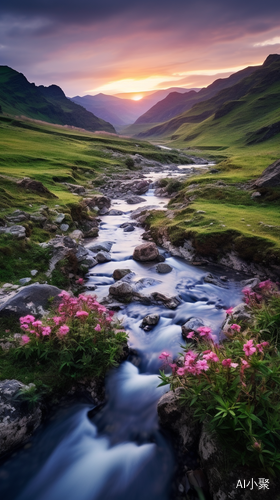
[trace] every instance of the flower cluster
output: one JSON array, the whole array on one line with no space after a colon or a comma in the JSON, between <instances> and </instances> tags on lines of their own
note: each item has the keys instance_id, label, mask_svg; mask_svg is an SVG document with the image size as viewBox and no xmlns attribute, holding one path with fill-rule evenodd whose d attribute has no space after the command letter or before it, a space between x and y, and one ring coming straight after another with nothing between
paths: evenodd
<instances>
[{"instance_id":1,"label":"flower cluster","mask_svg":"<svg viewBox=\"0 0 280 500\"><path fill-rule=\"evenodd\" d=\"M168 362L171 356L168 352L162 352L158 358L166 361L172 369L172 374L181 377L190 374L196 376L200 375L212 368L216 373L231 368L235 369L239 368L241 376L244 374L244 370L250 366L250 357L255 354L264 354L264 348L269 347L269 342L264 341L259 343L254 342L254 340L249 339L246 343L242 342L242 349L244 352L247 359L244 359L241 354L237 362L233 362L231 357L227 359L225 350L213 342L210 327L200 327L198 330L203 337L205 342L209 344L210 349L204 350L199 353L189 349L184 356L184 367L179 366L175 363L170 363ZM238 333L240 332L240 325L234 324L230 327ZM195 335L194 332L192 332L186 337L193 339Z\"/></svg>"},{"instance_id":2,"label":"flower cluster","mask_svg":"<svg viewBox=\"0 0 280 500\"><path fill-rule=\"evenodd\" d=\"M189 332L186 338L191 339L194 341L198 341L200 337L201 338L203 338L206 340L216 341L216 337L211 333L212 331L210 327L206 326L201 326L196 329L196 332L193 331Z\"/></svg>"},{"instance_id":3,"label":"flower cluster","mask_svg":"<svg viewBox=\"0 0 280 500\"><path fill-rule=\"evenodd\" d=\"M112 321L114 312L109 310L98 302L94 297L81 294L78 298L72 297L67 291L62 291L59 295L61 301L57 311L58 315L51 316L43 321L35 319L34 315L27 315L20 318L20 324L25 333L21 338L22 345L29 343L32 338L40 339L54 337L62 339L70 332L71 327L77 326L77 323L82 324L90 318L93 329L98 333L104 328ZM96 324L92 324L94 320Z\"/></svg>"}]
</instances>

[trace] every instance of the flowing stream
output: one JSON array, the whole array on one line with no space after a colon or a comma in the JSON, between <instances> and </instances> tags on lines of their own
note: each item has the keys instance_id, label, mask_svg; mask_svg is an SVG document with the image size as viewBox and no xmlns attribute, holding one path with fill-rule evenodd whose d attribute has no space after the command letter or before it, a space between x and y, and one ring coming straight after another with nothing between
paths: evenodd
<instances>
[{"instance_id":1,"label":"flowing stream","mask_svg":"<svg viewBox=\"0 0 280 500\"><path fill-rule=\"evenodd\" d=\"M121 200L114 200L112 207L125 212L118 216L103 216L98 237L94 242L113 242L111 251L112 261L95 266L89 273L87 285L89 290L92 285L97 286L93 293L100 299L108 295L108 288L113 282L112 273L117 268L127 268L135 273L135 282L143 278L152 278L150 287L142 289L141 293L157 291L170 295L180 295L181 303L174 311L163 306L148 306L134 302L122 307L118 314L130 336L129 345L138 351L137 364L126 361L110 373L107 379L107 404L91 420L88 415L93 405L83 403L61 409L55 417L41 427L31 441L30 447L14 454L0 469L0 492L5 500L139 500L168 500L175 465L171 446L159 429L156 408L158 399L169 388L159 386L158 372L161 366L159 355L164 349L176 357L182 344L181 325L191 317L199 317L210 326L218 338L221 325L226 316L224 309L237 304L241 297L238 276L224 270L210 272L226 275L228 279L222 288L203 281L203 277L209 272L209 268L200 268L189 265L182 259L172 257L160 249L168 264L174 269L168 274L158 274L155 262L144 263L133 261L132 256L134 247L143 243L141 236L144 228L136 227L133 232L124 232L120 225L131 220L129 212L141 206L154 205L163 208L168 199L154 197L154 192L151 188L144 196L146 202L132 206ZM140 328L141 321L148 313L157 313L161 316L159 322L149 333ZM151 174L146 177L155 180L160 174Z\"/></svg>"}]
</instances>

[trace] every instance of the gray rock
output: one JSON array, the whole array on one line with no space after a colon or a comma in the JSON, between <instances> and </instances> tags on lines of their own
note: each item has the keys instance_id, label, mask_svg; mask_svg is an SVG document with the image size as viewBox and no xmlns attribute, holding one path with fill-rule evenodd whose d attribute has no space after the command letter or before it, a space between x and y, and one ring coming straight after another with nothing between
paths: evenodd
<instances>
[{"instance_id":1,"label":"gray rock","mask_svg":"<svg viewBox=\"0 0 280 500\"><path fill-rule=\"evenodd\" d=\"M19 282L21 285L25 285L30 282L32 278L28 277L20 279L19 278Z\"/></svg>"},{"instance_id":2,"label":"gray rock","mask_svg":"<svg viewBox=\"0 0 280 500\"><path fill-rule=\"evenodd\" d=\"M8 216L6 216L6 220L11 223L15 224L29 219L29 214L28 214L23 211L19 210L15 210L13 213Z\"/></svg>"},{"instance_id":3,"label":"gray rock","mask_svg":"<svg viewBox=\"0 0 280 500\"><path fill-rule=\"evenodd\" d=\"M46 217L40 213L34 213L30 215L31 222L32 221L36 223L42 223L42 224L46 222L47 221L47 217Z\"/></svg>"},{"instance_id":4,"label":"gray rock","mask_svg":"<svg viewBox=\"0 0 280 500\"><path fill-rule=\"evenodd\" d=\"M82 262L90 253L89 250L81 245L78 245L77 251L76 253L76 257L78 261L78 262Z\"/></svg>"},{"instance_id":5,"label":"gray rock","mask_svg":"<svg viewBox=\"0 0 280 500\"><path fill-rule=\"evenodd\" d=\"M122 230L125 232L131 232L135 230L135 227L133 225L129 225L127 226Z\"/></svg>"},{"instance_id":6,"label":"gray rock","mask_svg":"<svg viewBox=\"0 0 280 500\"><path fill-rule=\"evenodd\" d=\"M108 215L112 216L116 216L124 214L123 213L122 211L115 209L111 209L108 213Z\"/></svg>"},{"instance_id":7,"label":"gray rock","mask_svg":"<svg viewBox=\"0 0 280 500\"><path fill-rule=\"evenodd\" d=\"M102 242L89 245L87 248L93 252L97 252L101 251L110 252L111 249L114 243L114 242L109 241L106 241Z\"/></svg>"},{"instance_id":8,"label":"gray rock","mask_svg":"<svg viewBox=\"0 0 280 500\"><path fill-rule=\"evenodd\" d=\"M69 234L69 237L77 242L78 242L82 240L84 236L82 231L77 229L73 231Z\"/></svg>"},{"instance_id":9,"label":"gray rock","mask_svg":"<svg viewBox=\"0 0 280 500\"><path fill-rule=\"evenodd\" d=\"M113 277L115 280L119 280L123 278L125 276L131 273L131 270L129 269L115 269L113 273Z\"/></svg>"},{"instance_id":10,"label":"gray rock","mask_svg":"<svg viewBox=\"0 0 280 500\"><path fill-rule=\"evenodd\" d=\"M280 159L278 159L264 170L261 176L254 182L254 186L255 186L259 188L264 187L274 187L280 185Z\"/></svg>"},{"instance_id":11,"label":"gray rock","mask_svg":"<svg viewBox=\"0 0 280 500\"><path fill-rule=\"evenodd\" d=\"M140 326L141 329L142 327L145 331L149 331L155 326L156 326L159 321L160 317L158 314L150 314L144 317Z\"/></svg>"},{"instance_id":12,"label":"gray rock","mask_svg":"<svg viewBox=\"0 0 280 500\"><path fill-rule=\"evenodd\" d=\"M156 267L157 272L161 274L165 274L171 272L173 268L169 265L165 263L159 263Z\"/></svg>"},{"instance_id":13,"label":"gray rock","mask_svg":"<svg viewBox=\"0 0 280 500\"><path fill-rule=\"evenodd\" d=\"M0 455L11 451L18 446L24 443L32 434L41 423L42 413L39 406L31 410L27 405L23 405L23 400L18 391L29 391L31 384L27 386L16 380L5 380L0 382Z\"/></svg>"},{"instance_id":14,"label":"gray rock","mask_svg":"<svg viewBox=\"0 0 280 500\"><path fill-rule=\"evenodd\" d=\"M41 317L49 309L50 305L49 300L54 297L56 298L61 291L59 288L49 285L34 284L25 287L10 299L0 306L0 317L10 317L12 316L17 318L30 314L34 315L36 317Z\"/></svg>"},{"instance_id":15,"label":"gray rock","mask_svg":"<svg viewBox=\"0 0 280 500\"><path fill-rule=\"evenodd\" d=\"M34 270L36 269L30 271L31 276L36 276L38 274L38 270Z\"/></svg>"},{"instance_id":16,"label":"gray rock","mask_svg":"<svg viewBox=\"0 0 280 500\"><path fill-rule=\"evenodd\" d=\"M0 228L0 233L4 233L9 234L14 237L18 239L24 239L26 236L26 228L20 225L13 225L13 226L6 228Z\"/></svg>"},{"instance_id":17,"label":"gray rock","mask_svg":"<svg viewBox=\"0 0 280 500\"><path fill-rule=\"evenodd\" d=\"M161 426L172 431L176 436L180 444L185 450L196 442L199 437L201 426L194 422L191 409L189 407L180 405L179 401L179 397L183 389L179 388L174 391L175 392L170 391L163 395L159 400L157 407L159 422Z\"/></svg>"},{"instance_id":18,"label":"gray rock","mask_svg":"<svg viewBox=\"0 0 280 500\"><path fill-rule=\"evenodd\" d=\"M111 206L111 202L110 198L107 197L102 195L96 195L90 199L83 200L85 201L87 206L91 209L95 209L97 207L101 212L104 208L105 209L105 213L104 211L105 214L107 209L107 212L110 206Z\"/></svg>"},{"instance_id":19,"label":"gray rock","mask_svg":"<svg viewBox=\"0 0 280 500\"><path fill-rule=\"evenodd\" d=\"M108 262L112 260L111 254L107 252L103 251L99 251L95 257L95 258L98 263L103 263Z\"/></svg>"},{"instance_id":20,"label":"gray rock","mask_svg":"<svg viewBox=\"0 0 280 500\"><path fill-rule=\"evenodd\" d=\"M256 191L257 192L253 192L251 196L252 200L253 199L261 197L261 193Z\"/></svg>"},{"instance_id":21,"label":"gray rock","mask_svg":"<svg viewBox=\"0 0 280 500\"><path fill-rule=\"evenodd\" d=\"M66 183L65 184L70 191L75 194L81 195L85 194L85 190L84 186L74 184Z\"/></svg>"},{"instance_id":22,"label":"gray rock","mask_svg":"<svg viewBox=\"0 0 280 500\"><path fill-rule=\"evenodd\" d=\"M191 331L197 332L197 328L204 326L203 320L202 320L199 318L194 317L190 319L186 322L186 323L182 325L182 333L183 337L186 337Z\"/></svg>"},{"instance_id":23,"label":"gray rock","mask_svg":"<svg viewBox=\"0 0 280 500\"><path fill-rule=\"evenodd\" d=\"M156 260L159 256L159 252L154 242L149 242L143 244L136 247L135 248L133 254L133 258L138 261L143 261L141 262Z\"/></svg>"},{"instance_id":24,"label":"gray rock","mask_svg":"<svg viewBox=\"0 0 280 500\"><path fill-rule=\"evenodd\" d=\"M126 200L127 203L130 204L135 204L147 201L145 199L139 196L135 195L135 196L128 197Z\"/></svg>"},{"instance_id":25,"label":"gray rock","mask_svg":"<svg viewBox=\"0 0 280 500\"><path fill-rule=\"evenodd\" d=\"M56 218L54 220L55 223L59 224L63 223L62 222L65 218L65 214L61 213L59 214L58 214Z\"/></svg>"},{"instance_id":26,"label":"gray rock","mask_svg":"<svg viewBox=\"0 0 280 500\"><path fill-rule=\"evenodd\" d=\"M132 295L133 291L133 290L132 286L128 283L123 281L118 281L109 287L109 292L111 295L119 300L124 299Z\"/></svg>"},{"instance_id":27,"label":"gray rock","mask_svg":"<svg viewBox=\"0 0 280 500\"><path fill-rule=\"evenodd\" d=\"M248 321L247 322L251 320L251 314L247 307L245 303L241 303L234 307L231 315L227 317L225 323L224 323L222 328L224 332L228 332L230 329L231 324L235 323L238 324L242 321L244 322Z\"/></svg>"},{"instance_id":28,"label":"gray rock","mask_svg":"<svg viewBox=\"0 0 280 500\"><path fill-rule=\"evenodd\" d=\"M61 224L60 227L61 231L65 232L69 229L69 225L67 224Z\"/></svg>"}]
</instances>

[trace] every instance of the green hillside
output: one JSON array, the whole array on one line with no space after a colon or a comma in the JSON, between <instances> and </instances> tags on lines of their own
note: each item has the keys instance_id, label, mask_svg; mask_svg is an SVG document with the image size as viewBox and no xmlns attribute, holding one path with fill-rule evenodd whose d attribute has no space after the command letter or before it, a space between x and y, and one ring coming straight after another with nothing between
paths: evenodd
<instances>
[{"instance_id":1,"label":"green hillside","mask_svg":"<svg viewBox=\"0 0 280 500\"><path fill-rule=\"evenodd\" d=\"M103 130L109 132L115 133L114 127L109 123L97 117L80 106L67 99L60 87L53 85L47 87L41 86L37 87L34 83L30 84L24 75L6 66L0 66L0 112L11 115L23 116L56 124L72 126L85 129L91 131Z\"/></svg>"},{"instance_id":2,"label":"green hillside","mask_svg":"<svg viewBox=\"0 0 280 500\"><path fill-rule=\"evenodd\" d=\"M250 76L228 89L220 91L212 99L196 104L191 110L138 136L145 136L174 148L180 148L187 152L207 157L216 162L215 173L210 172L182 183L176 196L171 200L170 207L175 213L168 221L163 213L155 213L148 219L148 224L156 239L160 240L160 235L164 231L175 245L180 246L185 240L189 240L199 253L205 257L210 256L218 261L228 252L233 251L240 257L248 261L270 266L280 263L280 186L258 189L259 193L256 198L252 197L254 190L253 181L259 177L265 168L280 158L280 55L272 55Z\"/></svg>"},{"instance_id":3,"label":"green hillside","mask_svg":"<svg viewBox=\"0 0 280 500\"><path fill-rule=\"evenodd\" d=\"M280 133L279 123L280 117L280 55L270 55L262 66L257 69L249 76L229 88L221 90L212 98L196 104L188 111L160 125L138 134L138 137L147 138L164 137L170 140L190 145L202 145L221 146L228 147L232 145L243 146L267 140Z\"/></svg>"}]
</instances>

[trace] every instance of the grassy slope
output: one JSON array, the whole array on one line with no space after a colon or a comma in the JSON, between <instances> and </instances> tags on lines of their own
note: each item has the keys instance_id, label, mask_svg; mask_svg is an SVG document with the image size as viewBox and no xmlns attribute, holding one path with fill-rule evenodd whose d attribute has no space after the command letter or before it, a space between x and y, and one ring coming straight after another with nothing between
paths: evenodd
<instances>
[{"instance_id":1,"label":"grassy slope","mask_svg":"<svg viewBox=\"0 0 280 500\"><path fill-rule=\"evenodd\" d=\"M214 159L217 163L218 174L206 174L194 180L199 187L189 191L189 186L193 181L186 182L174 203L195 196L190 205L191 210L203 210L207 214L194 217L179 210L173 220L167 221L158 214L150 222L155 229L168 223L170 236L176 244L182 243L185 238L191 236L198 250L205 253L209 252L218 257L222 249L236 248L244 258L273 262L273 256L280 257L280 219L279 215L280 197L280 188L261 189L261 198L251 199L252 190L249 190L249 182L258 177L268 165L280 158L280 135L278 131L267 140L262 140L272 124L280 121L280 82L271 78L270 83L260 78L241 99L243 103L233 107L223 104L218 97L197 105L185 115L198 116L209 111L212 115L199 123L184 123L176 131L162 137L163 143ZM213 185L219 180L225 182L227 187ZM259 254L253 251L257 244ZM259 133L264 127L268 128L263 132ZM218 243L218 248L214 242L215 238Z\"/></svg>"},{"instance_id":2,"label":"grassy slope","mask_svg":"<svg viewBox=\"0 0 280 500\"><path fill-rule=\"evenodd\" d=\"M12 115L22 115L39 120L42 120L50 123L65 124L72 126L79 127L92 131L103 130L114 133L114 127L109 123L102 120L78 105L67 99L62 90L58 87L54 85L47 87L42 86L38 87L28 82L24 75L6 66L0 66L0 108L2 112Z\"/></svg>"}]
</instances>

